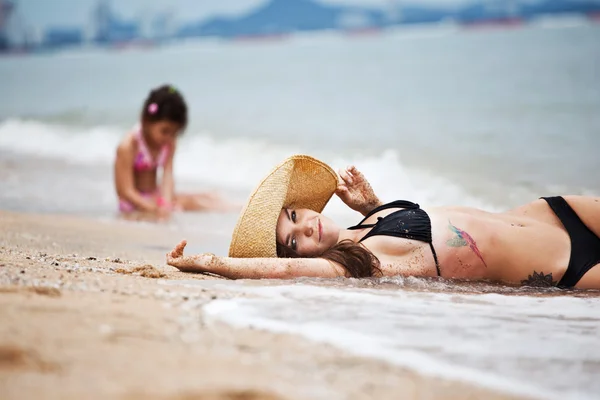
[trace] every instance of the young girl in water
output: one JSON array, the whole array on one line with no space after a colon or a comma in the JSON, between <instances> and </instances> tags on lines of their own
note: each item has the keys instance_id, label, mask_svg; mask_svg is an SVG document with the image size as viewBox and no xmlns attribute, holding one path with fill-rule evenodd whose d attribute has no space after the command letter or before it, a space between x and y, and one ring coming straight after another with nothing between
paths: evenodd
<instances>
[{"instance_id":1,"label":"young girl in water","mask_svg":"<svg viewBox=\"0 0 600 400\"><path fill-rule=\"evenodd\" d=\"M168 217L173 210L192 211L206 210L217 211L225 211L233 207L212 193L184 194L174 192L173 161L179 135L185 130L188 120L188 112L186 103L180 92L171 86L165 85L151 91L144 103L139 124L122 140L117 149L115 164L115 180L116 190L119 200L119 209L125 215L138 217L143 215L163 217ZM159 184L158 169L162 167L162 177Z\"/></svg>"}]
</instances>

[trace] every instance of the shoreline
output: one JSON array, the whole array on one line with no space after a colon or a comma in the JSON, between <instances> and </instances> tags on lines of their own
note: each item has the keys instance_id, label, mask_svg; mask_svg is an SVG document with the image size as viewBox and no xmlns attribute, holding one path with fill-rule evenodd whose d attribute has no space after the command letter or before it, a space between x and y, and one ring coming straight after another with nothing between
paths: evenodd
<instances>
[{"instance_id":1,"label":"shoreline","mask_svg":"<svg viewBox=\"0 0 600 400\"><path fill-rule=\"evenodd\" d=\"M79 217L0 212L0 317L4 323L0 328L0 387L5 399L21 398L218 399L322 399L415 398L479 398L502 399L515 397L462 383L423 376L379 360L354 356L331 346L288 334L278 334L256 329L238 329L206 318L201 308L213 300L240 296L226 291L160 284L161 280L217 279L213 277L182 273L164 264L164 253L182 234L160 226L104 222Z\"/></svg>"}]
</instances>

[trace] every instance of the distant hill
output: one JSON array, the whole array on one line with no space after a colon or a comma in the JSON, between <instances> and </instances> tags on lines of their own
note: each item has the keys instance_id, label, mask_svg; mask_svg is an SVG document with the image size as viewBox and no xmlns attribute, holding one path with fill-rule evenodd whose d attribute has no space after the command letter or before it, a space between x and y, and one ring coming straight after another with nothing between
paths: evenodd
<instances>
[{"instance_id":1,"label":"distant hill","mask_svg":"<svg viewBox=\"0 0 600 400\"><path fill-rule=\"evenodd\" d=\"M206 21L184 26L179 31L179 36L217 36L230 37L250 35L266 35L288 33L296 31L310 31L331 29L379 27L388 24L387 16L382 10L359 7L350 7L327 5L310 0L274 0L241 17L235 18L213 18Z\"/></svg>"},{"instance_id":2,"label":"distant hill","mask_svg":"<svg viewBox=\"0 0 600 400\"><path fill-rule=\"evenodd\" d=\"M414 4L407 4L410 0L398 1L403 5L394 9L392 0L386 9L328 4L318 0L271 0L241 16L231 17L214 17L206 20L196 21L179 27L174 34L170 27L170 17L169 13L159 15L154 19L152 39L156 42L175 38L202 37L242 38L249 37L275 37L305 31L338 30L352 32L369 32L394 25L407 24L434 23L448 20L463 24L507 22L520 24L538 16L566 13L596 14L593 20L600 20L600 0L472 0L460 6L419 6L419 0L412 0ZM94 41L98 44L120 45L148 39L142 31L142 23L137 20L126 20L114 13L107 0L99 0L93 15L95 27ZM43 39L39 46L50 48L80 45L86 41L83 27L54 26L43 31ZM9 51L11 47L5 25L0 25L0 52ZM0 0L5 16L10 14L13 3Z\"/></svg>"},{"instance_id":3,"label":"distant hill","mask_svg":"<svg viewBox=\"0 0 600 400\"><path fill-rule=\"evenodd\" d=\"M600 10L600 2L596 1L551 0L541 0L537 2L507 1L503 2L499 1L495 3L474 2L463 7L456 12L455 19L462 22L473 22L489 20L496 20L512 18L518 18L526 20L542 15L565 13L586 13Z\"/></svg>"},{"instance_id":4,"label":"distant hill","mask_svg":"<svg viewBox=\"0 0 600 400\"><path fill-rule=\"evenodd\" d=\"M538 3L525 3L521 5L521 12L525 17L529 17L541 14L573 13L581 13L600 12L600 1L596 0L585 1L585 0L572 1L566 0L545 0Z\"/></svg>"},{"instance_id":5,"label":"distant hill","mask_svg":"<svg viewBox=\"0 0 600 400\"><path fill-rule=\"evenodd\" d=\"M477 0L460 7L447 7L419 6L416 0L414 5L405 5L394 12L364 7L342 6L331 5L312 0L273 0L241 17L228 18L218 17L185 25L179 29L177 37L211 36L226 37L279 35L300 31L310 31L334 29L346 30L376 28L399 24L431 23L451 19L465 23L490 20L499 20L509 18L529 19L538 15L571 12L585 12L600 11L600 2L591 0L540 0L540 2L499 0L495 2Z\"/></svg>"},{"instance_id":6,"label":"distant hill","mask_svg":"<svg viewBox=\"0 0 600 400\"><path fill-rule=\"evenodd\" d=\"M432 23L441 21L445 19L453 17L455 14L455 10L447 8L419 6L413 5L407 5L401 8L400 18L396 23L412 24L423 23Z\"/></svg>"}]
</instances>

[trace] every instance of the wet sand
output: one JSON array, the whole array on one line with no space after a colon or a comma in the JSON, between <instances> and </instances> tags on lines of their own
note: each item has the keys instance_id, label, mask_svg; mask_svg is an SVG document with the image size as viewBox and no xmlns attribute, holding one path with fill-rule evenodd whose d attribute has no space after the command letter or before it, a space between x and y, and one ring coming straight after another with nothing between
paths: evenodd
<instances>
[{"instance_id":1,"label":"wet sand","mask_svg":"<svg viewBox=\"0 0 600 400\"><path fill-rule=\"evenodd\" d=\"M423 399L491 399L512 398L465 384L425 377L379 361L352 356L332 347L295 337L250 329L238 329L206 320L202 313L202 306L213 299L240 295L221 291L162 284L166 280L217 278L182 273L164 264L164 254L181 239L202 241L202 247L221 246L223 238L197 232L192 234L154 225L92 220L78 217L0 212L0 382L2 399L44 398L49 399L274 399L386 399L390 398Z\"/></svg>"}]
</instances>

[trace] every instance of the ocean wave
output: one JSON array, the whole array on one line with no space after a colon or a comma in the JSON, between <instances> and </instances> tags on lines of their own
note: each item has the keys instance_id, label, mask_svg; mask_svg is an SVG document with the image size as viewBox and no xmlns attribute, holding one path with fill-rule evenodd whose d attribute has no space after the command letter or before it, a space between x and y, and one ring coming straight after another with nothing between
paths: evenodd
<instances>
[{"instance_id":1,"label":"ocean wave","mask_svg":"<svg viewBox=\"0 0 600 400\"><path fill-rule=\"evenodd\" d=\"M181 181L249 194L259 181L277 164L290 155L306 152L326 162L336 170L352 164L357 166L369 180L378 196L384 201L407 199L417 202L424 207L457 204L495 211L498 205L492 205L484 199L467 193L463 188L443 175L412 168L404 164L396 151L390 149L374 155L355 154L332 149L306 150L300 145L284 145L271 143L265 140L238 138L220 139L217 135L202 131L186 133L181 139L175 160L175 176ZM0 150L36 157L42 157L61 160L69 164L99 166L111 169L118 143L126 133L122 128L111 126L80 127L32 120L11 119L0 122ZM325 211L349 223L354 222L355 216L340 200L334 197Z\"/></svg>"},{"instance_id":2,"label":"ocean wave","mask_svg":"<svg viewBox=\"0 0 600 400\"><path fill-rule=\"evenodd\" d=\"M191 132L182 137L175 160L176 178L234 190L250 191L271 168L289 155L307 152L300 146L284 146L263 141L236 138L220 139L208 132ZM115 151L125 132L120 128L108 126L99 126L84 128L32 120L11 119L0 122L0 149L16 153L57 159L76 164L110 166L114 160ZM426 205L459 204L474 206L486 209L494 208L481 199L468 195L461 187L445 178L411 168L403 164L397 153L392 150L387 150L378 155L370 156L347 154L342 155L330 149L309 152L338 169L354 164L365 174L380 197L385 201L400 198L408 198ZM340 212L345 208L339 201L333 201L328 208Z\"/></svg>"}]
</instances>

